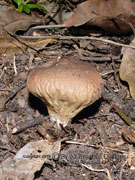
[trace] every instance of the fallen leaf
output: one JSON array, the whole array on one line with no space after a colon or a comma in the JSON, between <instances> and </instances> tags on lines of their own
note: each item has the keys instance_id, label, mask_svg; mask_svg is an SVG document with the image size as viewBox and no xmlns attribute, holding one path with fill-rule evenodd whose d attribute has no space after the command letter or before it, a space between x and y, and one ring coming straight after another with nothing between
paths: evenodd
<instances>
[{"instance_id":1,"label":"fallen leaf","mask_svg":"<svg viewBox=\"0 0 135 180\"><path fill-rule=\"evenodd\" d=\"M82 25L87 23L87 25L97 26L101 28L105 29L109 31L122 31L126 32L129 31L131 32L132 30L129 24L129 23L134 24L135 24L135 2L133 2L130 0L120 0L122 1L116 0L88 0L78 5L73 15L69 17L69 19L64 22L65 25L70 26L77 26Z\"/></svg>"},{"instance_id":2,"label":"fallen leaf","mask_svg":"<svg viewBox=\"0 0 135 180\"><path fill-rule=\"evenodd\" d=\"M133 99L135 100L135 49L127 48L124 53L123 56L122 61L120 67L120 78L124 81L126 81L129 85L130 92ZM135 38L131 43L130 45L134 45L135 47Z\"/></svg>"},{"instance_id":3,"label":"fallen leaf","mask_svg":"<svg viewBox=\"0 0 135 180\"><path fill-rule=\"evenodd\" d=\"M58 156L58 154L60 151L61 144L61 140L59 140L51 144L46 140L40 140L38 141L29 143L20 149L13 159L11 158L10 158L6 160L2 163L0 165L0 175L1 179L8 179L19 180L23 179L28 180L32 180L34 177L35 172L39 171L45 162L46 163L52 164L53 162L53 156Z\"/></svg>"},{"instance_id":4,"label":"fallen leaf","mask_svg":"<svg viewBox=\"0 0 135 180\"><path fill-rule=\"evenodd\" d=\"M5 7L1 5L0 6L0 53L7 55L11 55L23 53L27 49L30 47L34 49L38 50L44 47L49 43L50 43L55 40L50 39L40 40L24 39L21 35L21 37L15 34L16 32L21 30L22 31L27 30L31 25L36 24L41 24L42 22L43 21L39 18L27 15L22 13L18 13L15 9L7 7L7 6Z\"/></svg>"}]
</instances>

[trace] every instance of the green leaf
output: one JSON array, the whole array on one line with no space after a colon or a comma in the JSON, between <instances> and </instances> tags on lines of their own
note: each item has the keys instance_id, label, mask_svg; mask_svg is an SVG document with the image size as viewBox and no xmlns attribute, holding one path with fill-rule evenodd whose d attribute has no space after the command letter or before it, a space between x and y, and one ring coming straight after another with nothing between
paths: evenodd
<instances>
[{"instance_id":1,"label":"green leaf","mask_svg":"<svg viewBox=\"0 0 135 180\"><path fill-rule=\"evenodd\" d=\"M17 4L18 4L18 0L12 0Z\"/></svg>"},{"instance_id":2,"label":"green leaf","mask_svg":"<svg viewBox=\"0 0 135 180\"><path fill-rule=\"evenodd\" d=\"M48 12L43 6L36 4L27 4L27 8L28 7L31 9L39 9L45 11L47 13Z\"/></svg>"},{"instance_id":3,"label":"green leaf","mask_svg":"<svg viewBox=\"0 0 135 180\"><path fill-rule=\"evenodd\" d=\"M26 5L23 6L23 11L27 13L28 14L30 14L31 11L30 8Z\"/></svg>"},{"instance_id":4,"label":"green leaf","mask_svg":"<svg viewBox=\"0 0 135 180\"><path fill-rule=\"evenodd\" d=\"M19 8L21 6L22 2L22 0L14 0L14 1L18 6Z\"/></svg>"},{"instance_id":5,"label":"green leaf","mask_svg":"<svg viewBox=\"0 0 135 180\"><path fill-rule=\"evenodd\" d=\"M23 10L23 5L21 4L18 8L18 12L20 12L20 14Z\"/></svg>"},{"instance_id":6,"label":"green leaf","mask_svg":"<svg viewBox=\"0 0 135 180\"><path fill-rule=\"evenodd\" d=\"M31 0L26 0L24 3L24 5L28 4L30 1Z\"/></svg>"}]
</instances>

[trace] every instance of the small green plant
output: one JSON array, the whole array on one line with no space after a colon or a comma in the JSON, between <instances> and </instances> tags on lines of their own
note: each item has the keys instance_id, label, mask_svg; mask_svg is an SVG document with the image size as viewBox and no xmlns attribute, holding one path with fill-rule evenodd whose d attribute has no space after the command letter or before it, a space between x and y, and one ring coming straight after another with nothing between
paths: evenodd
<instances>
[{"instance_id":1,"label":"small green plant","mask_svg":"<svg viewBox=\"0 0 135 180\"><path fill-rule=\"evenodd\" d=\"M30 14L32 8L33 9L38 9L42 10L47 13L47 10L42 6L38 4L31 4L30 1L32 0L13 0L17 5L18 8L18 12L24 12L28 14Z\"/></svg>"}]
</instances>

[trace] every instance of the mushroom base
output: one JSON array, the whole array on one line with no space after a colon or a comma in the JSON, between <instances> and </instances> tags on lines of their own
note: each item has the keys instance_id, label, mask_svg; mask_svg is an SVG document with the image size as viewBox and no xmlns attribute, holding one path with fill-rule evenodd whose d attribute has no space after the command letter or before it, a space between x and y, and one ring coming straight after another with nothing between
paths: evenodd
<instances>
[{"instance_id":1,"label":"mushroom base","mask_svg":"<svg viewBox=\"0 0 135 180\"><path fill-rule=\"evenodd\" d=\"M58 128L60 129L59 126L60 128L60 124L64 127L66 127L71 120L72 119L67 118L56 113L48 108L48 112L50 117L50 120L57 123Z\"/></svg>"}]
</instances>

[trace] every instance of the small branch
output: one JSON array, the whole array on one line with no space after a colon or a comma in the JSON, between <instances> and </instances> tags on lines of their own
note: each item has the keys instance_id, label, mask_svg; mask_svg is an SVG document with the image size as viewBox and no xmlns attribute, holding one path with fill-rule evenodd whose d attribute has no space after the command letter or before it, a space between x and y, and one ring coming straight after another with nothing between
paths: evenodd
<instances>
[{"instance_id":1,"label":"small branch","mask_svg":"<svg viewBox=\"0 0 135 180\"><path fill-rule=\"evenodd\" d=\"M133 147L132 143L129 147L128 162L128 165L131 166L132 157L133 151Z\"/></svg>"},{"instance_id":2,"label":"small branch","mask_svg":"<svg viewBox=\"0 0 135 180\"><path fill-rule=\"evenodd\" d=\"M16 126L13 128L12 133L12 134L16 134L21 132L28 128L32 127L36 125L39 125L43 123L45 119L40 117L37 117L39 118L35 118L33 121L29 121L21 123L20 123Z\"/></svg>"},{"instance_id":3,"label":"small branch","mask_svg":"<svg viewBox=\"0 0 135 180\"><path fill-rule=\"evenodd\" d=\"M114 72L114 76L115 80L117 83L119 89L122 89L120 81L120 79L117 74L116 65L114 59L112 59L112 65Z\"/></svg>"},{"instance_id":4,"label":"small branch","mask_svg":"<svg viewBox=\"0 0 135 180\"><path fill-rule=\"evenodd\" d=\"M103 72L100 74L102 77L106 76L106 75L114 73L114 70L108 70L110 71ZM116 69L116 72L119 72L119 69Z\"/></svg>"},{"instance_id":5,"label":"small branch","mask_svg":"<svg viewBox=\"0 0 135 180\"><path fill-rule=\"evenodd\" d=\"M13 66L15 75L19 74L17 72L17 71L15 59L15 55L13 58Z\"/></svg>"},{"instance_id":6,"label":"small branch","mask_svg":"<svg viewBox=\"0 0 135 180\"><path fill-rule=\"evenodd\" d=\"M121 167L120 173L119 180L122 180L122 175L124 171L123 172L124 167L127 163L127 160L126 160Z\"/></svg>"},{"instance_id":7,"label":"small branch","mask_svg":"<svg viewBox=\"0 0 135 180\"><path fill-rule=\"evenodd\" d=\"M32 27L32 29L39 29L52 28L63 28L70 27L62 24L59 25L43 25Z\"/></svg>"},{"instance_id":8,"label":"small branch","mask_svg":"<svg viewBox=\"0 0 135 180\"><path fill-rule=\"evenodd\" d=\"M16 96L18 92L25 88L26 86L25 81L22 85L22 86L19 87L12 95L8 97L5 103L5 105Z\"/></svg>"},{"instance_id":9,"label":"small branch","mask_svg":"<svg viewBox=\"0 0 135 180\"><path fill-rule=\"evenodd\" d=\"M135 46L129 45L124 44L120 43L105 39L93 37L85 36L65 36L57 35L53 35L51 36L20 36L21 38L32 39L47 39L49 38L54 39L67 40L71 39L84 40L91 40L100 41L106 43L112 44L118 46L124 47L131 48L135 49Z\"/></svg>"},{"instance_id":10,"label":"small branch","mask_svg":"<svg viewBox=\"0 0 135 180\"><path fill-rule=\"evenodd\" d=\"M113 58L113 60L119 62L117 61L121 62L120 58L122 57L118 56L114 56L110 57L108 56L96 57L92 56L88 57L83 56L79 58L82 60L91 61L101 62L105 62L112 61Z\"/></svg>"},{"instance_id":11,"label":"small branch","mask_svg":"<svg viewBox=\"0 0 135 180\"><path fill-rule=\"evenodd\" d=\"M83 166L88 169L92 171L101 172L105 172L108 176L108 180L112 180L109 170L107 168L101 169L96 169L91 167L93 166L89 165L81 164Z\"/></svg>"},{"instance_id":12,"label":"small branch","mask_svg":"<svg viewBox=\"0 0 135 180\"><path fill-rule=\"evenodd\" d=\"M122 153L127 156L129 153L129 152L122 150L118 149L105 146L104 147L100 145L95 145L87 144L83 142L71 141L65 141L65 143L78 145L82 145L95 148L100 148L104 149L118 152ZM133 152L133 156L131 157L135 157L135 152Z\"/></svg>"}]
</instances>

